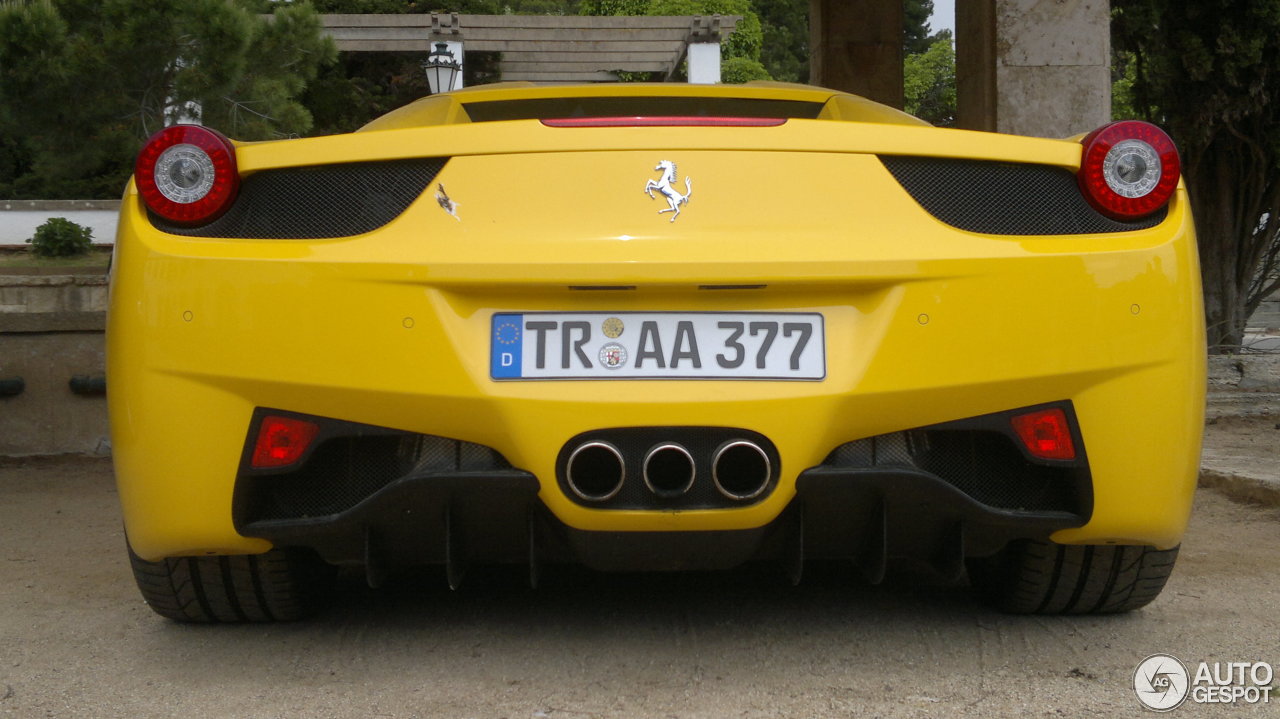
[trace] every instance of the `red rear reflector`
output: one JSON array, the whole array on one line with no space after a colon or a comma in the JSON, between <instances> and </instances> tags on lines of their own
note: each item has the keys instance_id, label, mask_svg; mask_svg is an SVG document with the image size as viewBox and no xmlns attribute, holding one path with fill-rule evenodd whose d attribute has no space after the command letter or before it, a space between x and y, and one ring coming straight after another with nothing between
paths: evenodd
<instances>
[{"instance_id":1,"label":"red rear reflector","mask_svg":"<svg viewBox=\"0 0 1280 719\"><path fill-rule=\"evenodd\" d=\"M552 127L699 127L703 126L722 127L769 127L780 126L786 122L786 118L721 117L676 116L635 116L631 117L592 117L541 119L544 125Z\"/></svg>"},{"instance_id":2,"label":"red rear reflector","mask_svg":"<svg viewBox=\"0 0 1280 719\"><path fill-rule=\"evenodd\" d=\"M1040 459L1069 460L1075 459L1076 455L1068 421L1065 412L1059 408L1053 408L1016 416L1011 419L1013 428L1031 455Z\"/></svg>"},{"instance_id":3,"label":"red rear reflector","mask_svg":"<svg viewBox=\"0 0 1280 719\"><path fill-rule=\"evenodd\" d=\"M261 423L252 458L252 467L257 468L266 468L281 467L295 463L305 452L320 429L316 424L303 420L270 415L264 418Z\"/></svg>"}]
</instances>

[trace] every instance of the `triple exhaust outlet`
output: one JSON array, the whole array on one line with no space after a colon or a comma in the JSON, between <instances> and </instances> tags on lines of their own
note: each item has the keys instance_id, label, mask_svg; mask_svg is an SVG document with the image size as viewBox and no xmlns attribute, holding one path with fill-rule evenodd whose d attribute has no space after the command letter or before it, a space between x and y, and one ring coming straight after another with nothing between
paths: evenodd
<instances>
[{"instance_id":1,"label":"triple exhaust outlet","mask_svg":"<svg viewBox=\"0 0 1280 719\"><path fill-rule=\"evenodd\" d=\"M613 498L622 490L628 474L627 464L622 451L612 443L602 440L585 441L572 450L565 466L565 482L580 499L594 503L605 502ZM711 455L710 464L711 479L717 491L725 498L736 501L752 500L765 491L773 474L769 454L755 441L735 439L721 443ZM698 463L691 451L678 442L666 441L655 444L645 452L639 474L649 492L665 500L683 496L693 488L698 475Z\"/></svg>"}]
</instances>

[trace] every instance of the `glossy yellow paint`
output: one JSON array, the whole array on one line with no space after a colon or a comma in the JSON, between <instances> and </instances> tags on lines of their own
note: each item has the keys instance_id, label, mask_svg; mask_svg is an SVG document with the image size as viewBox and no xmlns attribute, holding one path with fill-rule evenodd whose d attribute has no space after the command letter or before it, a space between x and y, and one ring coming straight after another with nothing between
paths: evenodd
<instances>
[{"instance_id":1,"label":"glossy yellow paint","mask_svg":"<svg viewBox=\"0 0 1280 719\"><path fill-rule=\"evenodd\" d=\"M772 521L793 497L795 477L846 441L1041 402L1071 399L1080 419L1095 484L1095 508L1089 524L1054 536L1061 542L1175 545L1185 528L1195 482L1203 408L1205 360L1196 251L1187 197L1180 188L1165 222L1152 229L1121 234L1033 237L984 236L957 230L934 220L899 187L874 155L903 154L1012 160L1076 167L1078 143L853 120L862 101L841 96L824 120L793 120L774 128L548 128L535 121L465 124L447 109L462 94L490 92L493 98L547 91L543 88L501 87L430 99L353 135L243 145L237 152L242 172L343 161L443 155L453 157L437 179L460 206L455 220L427 192L398 219L367 236L321 241L222 240L173 236L153 229L132 186L123 198L107 342L113 448L129 540L142 557L265 551L267 543L236 534L230 514L233 481L253 408L272 407L481 443L542 478L541 500L567 525L590 530L651 531L751 528ZM815 311L825 315L828 376L823 382L663 381L494 382L488 377L489 319L497 311L760 310ZM569 437L602 426L707 425L744 427L769 436L783 458L780 487L762 503L737 509L678 512L603 511L584 508L562 497L553 478L556 454ZM672 159L693 183L693 197L674 224L641 190L661 159ZM748 90L772 98L833 92L762 85ZM655 86L671 92L744 92L739 89ZM766 285L765 289L706 291L700 285ZM582 285L631 285L631 291L583 291Z\"/></svg>"}]
</instances>

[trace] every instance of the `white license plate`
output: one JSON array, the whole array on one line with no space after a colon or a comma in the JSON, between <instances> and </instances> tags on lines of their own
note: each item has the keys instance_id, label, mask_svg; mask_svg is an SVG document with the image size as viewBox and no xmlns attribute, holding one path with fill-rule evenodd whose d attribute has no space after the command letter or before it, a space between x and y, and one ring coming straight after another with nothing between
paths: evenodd
<instances>
[{"instance_id":1,"label":"white license plate","mask_svg":"<svg viewBox=\"0 0 1280 719\"><path fill-rule=\"evenodd\" d=\"M597 312L589 313L501 313L491 316L491 377L496 380L542 379L711 379L822 380L825 376L825 344L823 316L817 313Z\"/></svg>"}]
</instances>

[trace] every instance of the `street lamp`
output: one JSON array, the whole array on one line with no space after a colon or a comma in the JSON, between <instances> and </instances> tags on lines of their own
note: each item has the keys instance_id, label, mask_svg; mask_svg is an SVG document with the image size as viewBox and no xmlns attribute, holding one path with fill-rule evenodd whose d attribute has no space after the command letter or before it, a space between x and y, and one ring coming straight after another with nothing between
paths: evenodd
<instances>
[{"instance_id":1,"label":"street lamp","mask_svg":"<svg viewBox=\"0 0 1280 719\"><path fill-rule=\"evenodd\" d=\"M429 54L422 66L427 76L431 94L446 92L454 88L457 75L461 70L461 66L445 42L437 42L435 46L435 50Z\"/></svg>"}]
</instances>

